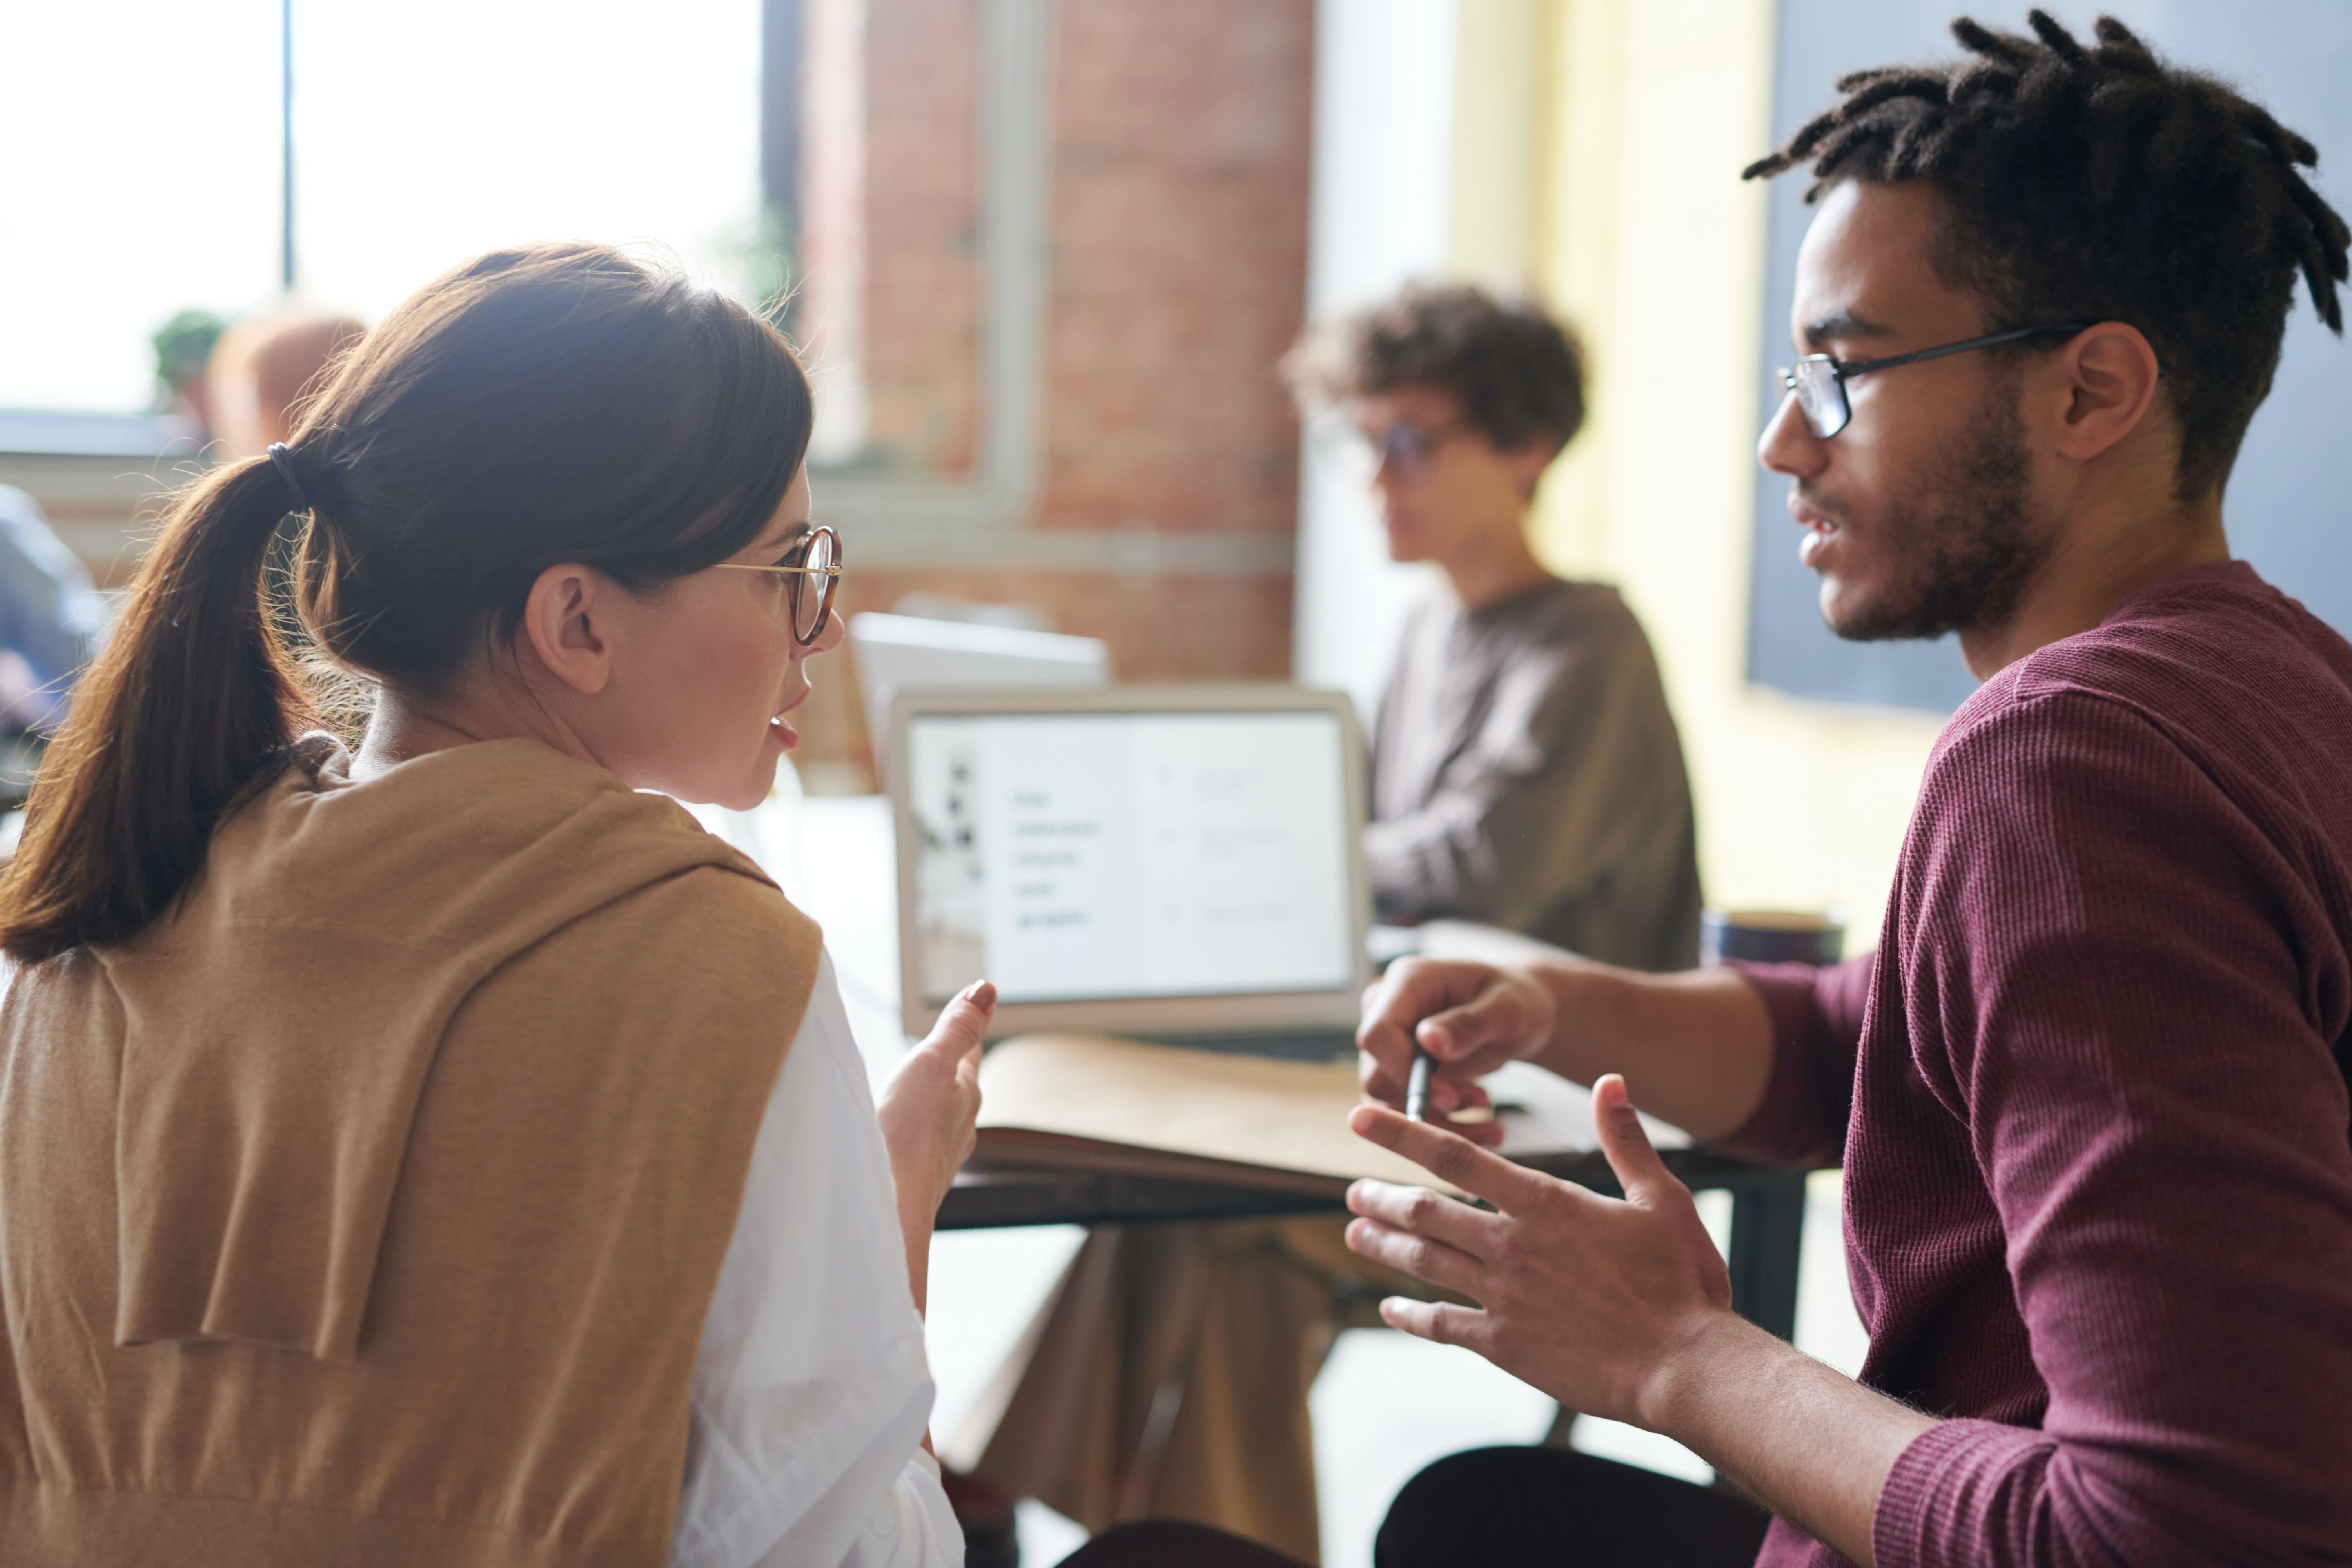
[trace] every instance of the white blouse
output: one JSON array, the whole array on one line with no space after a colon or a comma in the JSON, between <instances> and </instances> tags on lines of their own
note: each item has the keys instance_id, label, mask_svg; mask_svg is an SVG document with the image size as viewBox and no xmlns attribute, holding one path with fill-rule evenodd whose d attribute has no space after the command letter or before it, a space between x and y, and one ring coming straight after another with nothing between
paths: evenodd
<instances>
[{"instance_id":1,"label":"white blouse","mask_svg":"<svg viewBox=\"0 0 2352 1568\"><path fill-rule=\"evenodd\" d=\"M763 1115L743 1201L702 1338L695 1372L689 1445L672 1560L675 1568L921 1568L962 1564L963 1541L931 1458L919 1448L933 1399L920 1320L913 1307L890 1171L866 1077L828 954L823 960L805 1016Z\"/></svg>"}]
</instances>

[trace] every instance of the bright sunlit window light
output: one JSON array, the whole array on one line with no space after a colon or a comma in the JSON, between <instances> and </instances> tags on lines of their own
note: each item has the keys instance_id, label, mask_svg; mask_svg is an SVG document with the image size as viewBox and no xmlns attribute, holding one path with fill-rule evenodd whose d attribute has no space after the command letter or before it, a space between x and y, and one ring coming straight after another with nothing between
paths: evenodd
<instances>
[{"instance_id":1,"label":"bright sunlit window light","mask_svg":"<svg viewBox=\"0 0 2352 1568\"><path fill-rule=\"evenodd\" d=\"M706 280L749 293L759 276L760 5L757 0L685 0L657 7L611 0L405 0L398 5L294 0L295 244L299 294L373 321L415 288L466 257L499 245L549 238L587 238L662 247ZM133 413L152 406L157 391L150 334L184 308L235 316L270 305L279 295L281 81L279 0L93 0L0 9L0 407Z\"/></svg>"}]
</instances>

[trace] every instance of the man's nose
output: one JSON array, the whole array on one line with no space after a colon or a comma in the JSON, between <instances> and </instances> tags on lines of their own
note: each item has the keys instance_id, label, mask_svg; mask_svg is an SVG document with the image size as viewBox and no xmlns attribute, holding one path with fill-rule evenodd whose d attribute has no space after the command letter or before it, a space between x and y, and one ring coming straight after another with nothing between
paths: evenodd
<instances>
[{"instance_id":1,"label":"man's nose","mask_svg":"<svg viewBox=\"0 0 2352 1568\"><path fill-rule=\"evenodd\" d=\"M1811 478L1821 472L1827 461L1826 443L1812 434L1793 392L1786 393L1759 438L1758 460L1766 470L1798 479Z\"/></svg>"}]
</instances>

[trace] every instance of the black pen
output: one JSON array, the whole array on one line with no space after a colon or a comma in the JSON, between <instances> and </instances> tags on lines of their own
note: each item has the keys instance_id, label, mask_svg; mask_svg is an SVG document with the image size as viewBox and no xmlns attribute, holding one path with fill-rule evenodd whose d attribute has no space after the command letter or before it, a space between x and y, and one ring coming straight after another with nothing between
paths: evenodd
<instances>
[{"instance_id":1,"label":"black pen","mask_svg":"<svg viewBox=\"0 0 2352 1568\"><path fill-rule=\"evenodd\" d=\"M1433 1057L1416 1043L1414 1047L1404 1108L1408 1118L1416 1121L1425 1121L1431 1077L1435 1064Z\"/></svg>"}]
</instances>

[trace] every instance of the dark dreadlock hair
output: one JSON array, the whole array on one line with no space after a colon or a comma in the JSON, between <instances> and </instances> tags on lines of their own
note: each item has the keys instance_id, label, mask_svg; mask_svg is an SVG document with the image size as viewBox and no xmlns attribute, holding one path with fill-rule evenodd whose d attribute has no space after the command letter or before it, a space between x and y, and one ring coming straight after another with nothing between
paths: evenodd
<instances>
[{"instance_id":1,"label":"dark dreadlock hair","mask_svg":"<svg viewBox=\"0 0 2352 1568\"><path fill-rule=\"evenodd\" d=\"M2177 494L2189 500L2220 490L2251 418L2271 386L2298 271L2323 321L2340 335L2351 231L2297 171L2317 163L2315 148L2212 75L2168 67L2119 21L2101 16L2089 48L2039 8L2029 13L2032 38L1992 30L1963 16L1950 29L1970 56L1948 64L1886 68L1847 75L1835 83L1843 100L1803 126L1781 150L1747 167L1743 178L1775 175L1812 159L1809 203L1837 180L1930 183L1947 204L1935 237L1937 276L1985 300L1989 331L2062 321L2123 321L2145 333L2165 368L2180 435Z\"/></svg>"}]
</instances>

